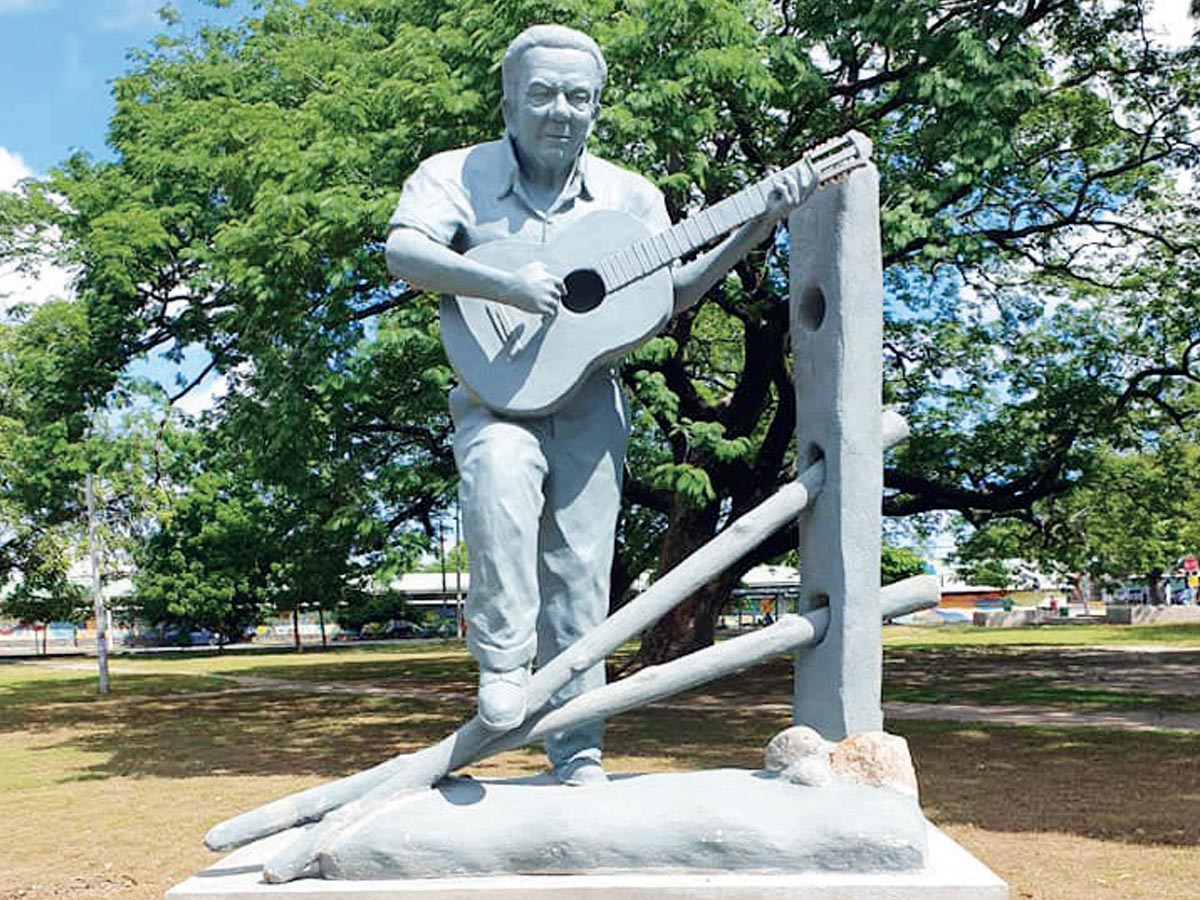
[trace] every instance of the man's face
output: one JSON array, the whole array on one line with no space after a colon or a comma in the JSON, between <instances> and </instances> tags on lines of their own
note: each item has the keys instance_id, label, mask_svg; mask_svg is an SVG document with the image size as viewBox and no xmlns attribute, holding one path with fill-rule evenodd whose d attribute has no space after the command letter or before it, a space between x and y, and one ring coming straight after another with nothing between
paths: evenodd
<instances>
[{"instance_id":1,"label":"man's face","mask_svg":"<svg viewBox=\"0 0 1200 900\"><path fill-rule=\"evenodd\" d=\"M598 69L592 56L585 51L566 48L532 47L520 57L515 96L504 98L504 114L507 127L514 138L523 161L545 169L560 170L570 167L586 141L596 117L597 107L595 100L600 86Z\"/></svg>"}]
</instances>

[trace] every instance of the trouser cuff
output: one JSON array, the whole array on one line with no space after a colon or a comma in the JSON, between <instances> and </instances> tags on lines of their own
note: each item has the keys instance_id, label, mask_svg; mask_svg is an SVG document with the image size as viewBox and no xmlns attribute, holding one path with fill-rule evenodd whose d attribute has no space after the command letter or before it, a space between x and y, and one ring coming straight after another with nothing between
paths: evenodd
<instances>
[{"instance_id":1,"label":"trouser cuff","mask_svg":"<svg viewBox=\"0 0 1200 900\"><path fill-rule=\"evenodd\" d=\"M514 647L503 648L473 640L469 629L467 639L468 648L482 669L497 671L507 671L531 665L536 655L537 644L536 635Z\"/></svg>"}]
</instances>

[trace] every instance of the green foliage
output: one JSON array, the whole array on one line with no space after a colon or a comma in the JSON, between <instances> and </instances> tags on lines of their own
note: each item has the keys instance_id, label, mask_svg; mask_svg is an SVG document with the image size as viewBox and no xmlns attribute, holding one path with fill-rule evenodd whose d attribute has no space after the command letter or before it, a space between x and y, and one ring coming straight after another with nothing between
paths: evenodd
<instances>
[{"instance_id":1,"label":"green foliage","mask_svg":"<svg viewBox=\"0 0 1200 900\"><path fill-rule=\"evenodd\" d=\"M1200 50L1164 51L1142 41L1142 4L1088 1L1012 3L707 0L418 0L268 0L236 27L174 31L132 57L130 71L114 82L113 162L77 156L18 196L0 196L0 253L31 264L46 253L80 268L78 303L52 307L1 338L5 367L23 345L44 348L18 365L25 379L18 399L0 383L0 440L18 459L54 459L54 468L1 462L2 501L29 529L78 519L79 448L91 413L104 408L127 362L148 353L204 347L231 390L204 424L235 450L240 515L257 502L267 506L276 561L270 575L281 602L337 602L364 571L398 571L414 562L454 492L444 392L453 379L438 344L434 299L387 282L380 245L401 182L425 156L500 133L498 60L508 39L527 24L547 20L585 28L603 45L611 68L594 149L654 179L676 217L730 194L832 134L858 127L874 141L882 186L882 232L887 280L886 399L907 414L916 434L888 466L886 511L901 515L951 508L979 526L1052 502L1093 473L1107 449L1133 455L1200 412L1192 358L1198 334L1197 197L1178 191L1175 174L1198 169L1194 134ZM783 238L756 251L700 304L630 358L623 375L636 403L616 592L645 564L668 566L795 474ZM777 555L795 540L785 533L744 565ZM192 553L221 547L179 537ZM179 490L207 491L189 474ZM668 523L684 537L661 544ZM214 582L212 597L241 592ZM716 616L719 597L696 615Z\"/></svg>"},{"instance_id":2,"label":"green foliage","mask_svg":"<svg viewBox=\"0 0 1200 900\"><path fill-rule=\"evenodd\" d=\"M1010 565L1003 559L989 558L979 559L967 559L957 569L957 573L960 579L966 583L975 586L986 586L1000 588L1007 588L1012 586L1014 580Z\"/></svg>"},{"instance_id":3,"label":"green foliage","mask_svg":"<svg viewBox=\"0 0 1200 900\"><path fill-rule=\"evenodd\" d=\"M341 628L359 632L368 623L385 623L391 620L400 620L413 622L419 625L422 616L421 611L407 605L403 596L390 591L381 593L363 593L337 610L337 621Z\"/></svg>"},{"instance_id":4,"label":"green foliage","mask_svg":"<svg viewBox=\"0 0 1200 900\"><path fill-rule=\"evenodd\" d=\"M1200 468L1200 444L1169 439L1157 451L1138 454L1107 452L1098 456L1072 493L1036 504L1027 517L991 523L968 538L961 551L969 561L995 556L1022 557L1053 570L1085 573L1099 580L1119 583L1131 576L1145 577L1153 589L1161 575L1174 571L1180 558L1200 550L1200 528L1195 515L1195 477Z\"/></svg>"},{"instance_id":5,"label":"green foliage","mask_svg":"<svg viewBox=\"0 0 1200 900\"><path fill-rule=\"evenodd\" d=\"M137 612L142 621L153 624L172 624L209 629L227 639L239 639L244 628L258 623L272 605L273 571L281 555L270 526L270 508L235 472L214 467L197 473L170 501L160 514L158 530L138 549L135 581Z\"/></svg>"},{"instance_id":6,"label":"green foliage","mask_svg":"<svg viewBox=\"0 0 1200 900\"><path fill-rule=\"evenodd\" d=\"M920 574L925 571L925 565L920 555L911 549L894 545L885 540L881 546L881 584L886 585Z\"/></svg>"}]
</instances>

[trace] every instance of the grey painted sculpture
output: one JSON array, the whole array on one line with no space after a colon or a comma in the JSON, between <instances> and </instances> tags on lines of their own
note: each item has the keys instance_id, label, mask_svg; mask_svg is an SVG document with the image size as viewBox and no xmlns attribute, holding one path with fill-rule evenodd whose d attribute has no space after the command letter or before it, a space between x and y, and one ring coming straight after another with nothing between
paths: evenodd
<instances>
[{"instance_id":1,"label":"grey painted sculpture","mask_svg":"<svg viewBox=\"0 0 1200 900\"><path fill-rule=\"evenodd\" d=\"M817 147L791 168L673 227L661 194L650 183L585 151L607 70L598 47L579 31L536 25L513 40L503 60L505 136L501 140L432 156L406 181L387 242L388 269L410 283L443 293L443 337L462 383L449 398L472 578L467 607L469 648L480 663L479 715L437 745L272 803L214 827L205 842L219 850L315 821L265 864L264 878L276 883L316 874L332 878L626 868L909 868L921 865L925 831L915 796L872 782L848 786L834 778L821 741L879 729L880 618L936 603L937 579L917 578L881 591L878 580L880 476L883 450L908 434L902 418L880 410L880 284L877 183L865 138L852 134ZM793 340L797 358L800 475L607 619L608 582L629 418L613 366L620 355L700 297L791 212ZM796 721L818 729L804 757L778 773L725 771L606 782L600 762L604 719L784 652L797 654ZM801 514L805 613L605 687L603 658ZM482 757L543 739L553 768L547 785L439 783L449 773ZM713 842L730 828L761 835L767 856L741 844ZM732 229L733 235L678 268L670 264ZM894 743L868 741L845 752L881 747L895 757ZM817 187L850 172L848 177L803 205ZM579 238L598 229L613 233L601 242ZM679 821L716 822L681 830Z\"/></svg>"},{"instance_id":2,"label":"grey painted sculpture","mask_svg":"<svg viewBox=\"0 0 1200 900\"><path fill-rule=\"evenodd\" d=\"M588 154L585 145L595 123L607 68L598 46L584 34L558 26L534 26L512 41L502 62L506 134L501 140L436 155L422 163L406 183L392 218L386 258L393 276L464 300L444 306L444 329L465 384L454 390L450 400L465 536L470 551L471 585L466 608L469 647L480 664L479 719L497 733L519 726L529 709L526 694L532 664L544 665L604 620L609 602L608 581L629 425L626 404L608 357L589 353L579 342L588 334L611 334L626 320L650 310L642 339L675 311L692 305L816 185L811 168L799 167L778 180L760 214L723 244L673 272L663 267L630 285L631 294L571 299L584 291L565 267L607 234L619 245L624 224L629 244L671 228L663 196L648 180ZM545 745L556 776L568 783L600 780L601 725L595 724L551 736ZM529 389L530 371L509 364L517 357L546 361L542 381L567 385L565 397L510 403ZM564 685L553 698L558 703L604 682L604 666L599 662ZM453 340L451 322L463 304L477 312L479 329ZM636 336L616 341L616 356L637 340ZM594 361L581 371L571 366L589 355ZM463 370L474 359L481 374ZM489 404L482 395L501 385ZM530 337L545 324L545 340ZM478 350L453 352L462 343ZM564 342L550 340L564 328Z\"/></svg>"}]
</instances>

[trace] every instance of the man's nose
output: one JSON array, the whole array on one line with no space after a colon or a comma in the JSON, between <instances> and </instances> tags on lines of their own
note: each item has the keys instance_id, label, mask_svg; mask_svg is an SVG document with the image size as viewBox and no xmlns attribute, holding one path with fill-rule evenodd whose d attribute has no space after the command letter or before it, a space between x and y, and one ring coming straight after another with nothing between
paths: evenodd
<instances>
[{"instance_id":1,"label":"man's nose","mask_svg":"<svg viewBox=\"0 0 1200 900\"><path fill-rule=\"evenodd\" d=\"M555 94L551 107L551 115L557 118L569 118L571 110L566 95L564 91L558 91Z\"/></svg>"}]
</instances>

